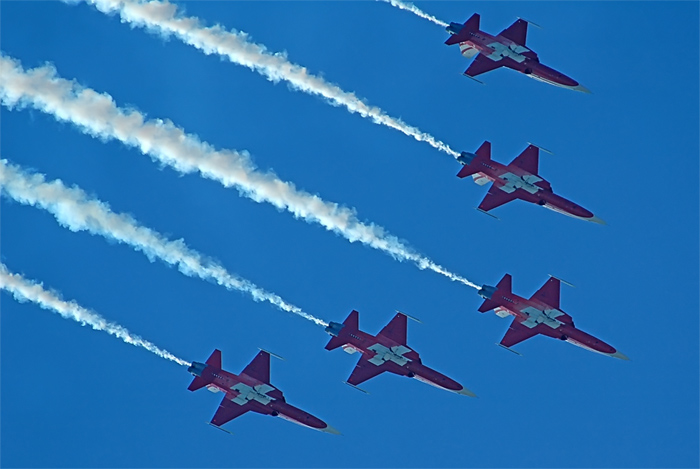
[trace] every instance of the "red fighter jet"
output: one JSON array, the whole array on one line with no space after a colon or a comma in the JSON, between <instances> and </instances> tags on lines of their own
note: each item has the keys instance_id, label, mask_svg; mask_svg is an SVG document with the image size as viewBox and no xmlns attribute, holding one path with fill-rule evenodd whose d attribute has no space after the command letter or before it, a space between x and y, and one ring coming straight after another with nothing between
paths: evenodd
<instances>
[{"instance_id":1,"label":"red fighter jet","mask_svg":"<svg viewBox=\"0 0 700 469\"><path fill-rule=\"evenodd\" d=\"M624 360L629 359L613 347L599 339L576 328L573 319L567 314L559 309L560 299L560 280L552 276L530 299L526 299L512 293L512 277L507 273L495 287L485 285L477 292L485 300L478 310L483 313L493 309L498 316L503 317L514 316L514 320L499 345L516 353L511 347L538 334L541 334L568 342L588 350Z\"/></svg>"},{"instance_id":2,"label":"red fighter jet","mask_svg":"<svg viewBox=\"0 0 700 469\"><path fill-rule=\"evenodd\" d=\"M578 91L590 93L590 91L571 78L555 70L540 63L537 54L525 46L528 22L519 18L515 23L495 37L480 30L480 15L475 14L463 24L453 22L445 29L453 35L444 43L448 45L459 44L462 55L468 58L477 57L464 73L468 77L473 78L479 75L504 66L515 70L535 79L558 86Z\"/></svg>"},{"instance_id":3,"label":"red fighter jet","mask_svg":"<svg viewBox=\"0 0 700 469\"><path fill-rule=\"evenodd\" d=\"M467 396L476 397L474 393L448 377L422 364L419 354L406 345L407 337L407 315L400 312L375 336L369 334L359 330L359 313L354 309L342 324L331 322L325 331L333 336L325 348L331 350L340 347L349 354L359 352L363 354L346 383L362 391L367 392L356 386L363 382L386 371L411 378L415 378L433 386Z\"/></svg>"},{"instance_id":4,"label":"red fighter jet","mask_svg":"<svg viewBox=\"0 0 700 469\"><path fill-rule=\"evenodd\" d=\"M251 363L238 375L222 370L221 359L221 351L215 350L205 363L193 362L188 370L195 378L187 389L194 391L204 387L213 392L224 392L224 397L210 424L225 431L221 426L233 419L238 417L249 411L279 417L297 424L332 434L339 434L339 432L314 416L287 403L282 392L270 384L270 352L260 351Z\"/></svg>"},{"instance_id":5,"label":"red fighter jet","mask_svg":"<svg viewBox=\"0 0 700 469\"><path fill-rule=\"evenodd\" d=\"M463 166L457 175L460 179L471 175L477 184L482 185L493 182L486 196L477 209L486 213L490 210L516 199L520 199L540 205L557 212L573 217L600 224L606 223L586 209L564 198L553 193L550 183L537 174L538 170L539 148L531 144L512 162L507 166L491 160L491 142L485 141L475 153L462 152L457 159Z\"/></svg>"}]
</instances>

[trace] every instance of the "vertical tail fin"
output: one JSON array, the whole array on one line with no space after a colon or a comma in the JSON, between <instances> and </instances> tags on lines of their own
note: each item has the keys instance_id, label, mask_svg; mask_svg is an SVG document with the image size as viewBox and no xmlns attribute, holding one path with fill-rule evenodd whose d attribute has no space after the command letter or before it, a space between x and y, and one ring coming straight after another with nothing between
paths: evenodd
<instances>
[{"instance_id":1,"label":"vertical tail fin","mask_svg":"<svg viewBox=\"0 0 700 469\"><path fill-rule=\"evenodd\" d=\"M475 12L462 26L458 23L451 23L447 28L448 32L452 33L451 37L444 43L447 45L451 45L466 41L469 37L469 33L472 32L478 31L480 27L480 15Z\"/></svg>"},{"instance_id":2,"label":"vertical tail fin","mask_svg":"<svg viewBox=\"0 0 700 469\"><path fill-rule=\"evenodd\" d=\"M460 163L464 165L457 175L458 177L463 178L474 174L480 172L480 163L491 160L491 144L489 141L485 141L475 153L463 152L461 154L457 159Z\"/></svg>"},{"instance_id":3,"label":"vertical tail fin","mask_svg":"<svg viewBox=\"0 0 700 469\"><path fill-rule=\"evenodd\" d=\"M359 330L359 313L355 310L353 310L341 325L332 321L325 331L333 336L325 347L328 350L332 350L341 346L348 342L345 339L340 337L341 330L346 328L346 332Z\"/></svg>"},{"instance_id":4,"label":"vertical tail fin","mask_svg":"<svg viewBox=\"0 0 700 469\"><path fill-rule=\"evenodd\" d=\"M499 282L495 288L486 286L480 290L480 295L483 290L485 300L478 310L480 312L486 312L499 306L500 304L495 297L500 293L510 294L512 291L512 278L510 274L505 274L503 278Z\"/></svg>"}]
</instances>

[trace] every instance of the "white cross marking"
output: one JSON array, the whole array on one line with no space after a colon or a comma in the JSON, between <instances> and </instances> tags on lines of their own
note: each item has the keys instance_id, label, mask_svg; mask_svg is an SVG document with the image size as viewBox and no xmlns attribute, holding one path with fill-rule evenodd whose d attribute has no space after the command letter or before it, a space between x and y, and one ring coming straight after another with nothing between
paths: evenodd
<instances>
[{"instance_id":1,"label":"white cross marking","mask_svg":"<svg viewBox=\"0 0 700 469\"><path fill-rule=\"evenodd\" d=\"M403 366L411 360L403 356L406 353L411 351L411 349L402 345L389 348L383 345L377 343L367 348L377 353L375 356L368 360L372 364L379 366L388 361L391 361L398 364L399 366Z\"/></svg>"},{"instance_id":2,"label":"white cross marking","mask_svg":"<svg viewBox=\"0 0 700 469\"><path fill-rule=\"evenodd\" d=\"M263 384L252 387L240 382L230 388L240 393L232 401L239 405L243 405L247 403L251 400L255 400L265 405L275 399L267 396L267 393L275 389L275 388L267 384Z\"/></svg>"}]
</instances>

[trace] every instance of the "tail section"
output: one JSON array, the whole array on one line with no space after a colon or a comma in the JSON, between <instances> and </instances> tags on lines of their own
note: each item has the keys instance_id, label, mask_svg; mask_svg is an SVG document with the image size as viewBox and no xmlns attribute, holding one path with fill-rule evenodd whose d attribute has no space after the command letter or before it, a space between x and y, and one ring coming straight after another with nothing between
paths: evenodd
<instances>
[{"instance_id":1,"label":"tail section","mask_svg":"<svg viewBox=\"0 0 700 469\"><path fill-rule=\"evenodd\" d=\"M496 298L499 292L502 292L509 295L512 291L512 278L510 274L505 274L495 288L487 285L483 286L479 293L485 300L483 304L479 307L478 311L483 313L500 306L500 302Z\"/></svg>"},{"instance_id":2,"label":"tail section","mask_svg":"<svg viewBox=\"0 0 700 469\"><path fill-rule=\"evenodd\" d=\"M481 171L481 162L491 161L491 144L489 141L485 141L475 153L463 152L461 154L457 159L460 163L464 165L457 175L458 177L463 178L472 175Z\"/></svg>"},{"instance_id":3,"label":"tail section","mask_svg":"<svg viewBox=\"0 0 700 469\"><path fill-rule=\"evenodd\" d=\"M221 351L217 349L214 350L214 351L205 363L208 365L215 367L215 368L222 369L222 366Z\"/></svg>"},{"instance_id":4,"label":"tail section","mask_svg":"<svg viewBox=\"0 0 700 469\"><path fill-rule=\"evenodd\" d=\"M359 313L354 309L342 324L331 322L325 330L328 333L333 336L329 342L325 347L328 350L332 350L345 344L347 341L340 337L341 331L342 329L346 329L346 331L357 331L359 328Z\"/></svg>"},{"instance_id":5,"label":"tail section","mask_svg":"<svg viewBox=\"0 0 700 469\"><path fill-rule=\"evenodd\" d=\"M211 383L210 379L201 377L204 371L209 365L218 369L222 369L221 350L215 349L211 356L207 359L206 363L193 362L187 371L196 377L187 388L191 391L195 391Z\"/></svg>"},{"instance_id":6,"label":"tail section","mask_svg":"<svg viewBox=\"0 0 700 469\"><path fill-rule=\"evenodd\" d=\"M453 35L444 43L447 45L452 45L467 41L470 37L469 33L479 31L480 23L480 15L475 13L463 24L456 23L452 23L445 29Z\"/></svg>"}]
</instances>

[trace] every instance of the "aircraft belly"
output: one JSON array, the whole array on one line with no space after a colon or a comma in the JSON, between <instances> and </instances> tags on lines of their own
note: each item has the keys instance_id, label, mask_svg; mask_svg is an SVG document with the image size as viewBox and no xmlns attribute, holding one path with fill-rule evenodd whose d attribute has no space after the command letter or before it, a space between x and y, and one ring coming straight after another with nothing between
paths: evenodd
<instances>
[{"instance_id":1,"label":"aircraft belly","mask_svg":"<svg viewBox=\"0 0 700 469\"><path fill-rule=\"evenodd\" d=\"M477 55L478 55L479 51L477 48L468 42L464 42L459 44L460 50L463 56L467 58L472 58Z\"/></svg>"},{"instance_id":2,"label":"aircraft belly","mask_svg":"<svg viewBox=\"0 0 700 469\"><path fill-rule=\"evenodd\" d=\"M483 185L488 184L488 183L493 181L493 179L483 173L477 173L472 175L472 177L475 183L479 185Z\"/></svg>"},{"instance_id":3,"label":"aircraft belly","mask_svg":"<svg viewBox=\"0 0 700 469\"><path fill-rule=\"evenodd\" d=\"M536 73L530 73L525 75L536 80L556 86L564 88L573 88L572 86L566 85L543 77L535 74Z\"/></svg>"},{"instance_id":4,"label":"aircraft belly","mask_svg":"<svg viewBox=\"0 0 700 469\"><path fill-rule=\"evenodd\" d=\"M505 318L514 314L509 311L509 310L502 307L498 307L494 310L496 315L502 318Z\"/></svg>"},{"instance_id":5,"label":"aircraft belly","mask_svg":"<svg viewBox=\"0 0 700 469\"><path fill-rule=\"evenodd\" d=\"M585 218L575 215L566 210L559 207L550 203L545 203L544 207L553 211L569 216L573 218L581 219L585 219Z\"/></svg>"}]
</instances>

